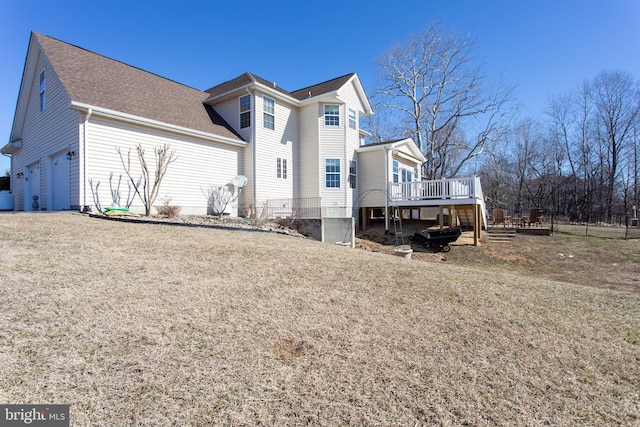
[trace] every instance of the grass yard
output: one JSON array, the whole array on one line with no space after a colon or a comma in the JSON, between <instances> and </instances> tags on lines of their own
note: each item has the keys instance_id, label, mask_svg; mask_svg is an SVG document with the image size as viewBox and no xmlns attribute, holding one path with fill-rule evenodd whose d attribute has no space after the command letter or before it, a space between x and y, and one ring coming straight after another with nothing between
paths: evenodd
<instances>
[{"instance_id":1,"label":"grass yard","mask_svg":"<svg viewBox=\"0 0 640 427\"><path fill-rule=\"evenodd\" d=\"M583 270L588 263L562 266L557 247L567 243L578 254L602 255L607 249L590 247L583 241L555 241L553 255L530 241L529 257L547 256L556 272L545 275L507 249L461 247L452 249L445 262L416 258L410 261L382 253L339 247L273 233L114 222L67 214L0 214L0 402L71 404L71 425L480 425L640 425L640 291L626 283L620 286L599 280L609 274L592 275L590 284L564 279L570 270ZM624 246L615 267L625 282L637 272L637 246Z\"/></svg>"}]
</instances>

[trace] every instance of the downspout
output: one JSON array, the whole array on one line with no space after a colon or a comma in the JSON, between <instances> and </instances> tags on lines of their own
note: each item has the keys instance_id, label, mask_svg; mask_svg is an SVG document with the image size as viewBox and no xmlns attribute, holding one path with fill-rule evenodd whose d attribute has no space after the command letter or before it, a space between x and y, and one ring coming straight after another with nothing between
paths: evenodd
<instances>
[{"instance_id":1,"label":"downspout","mask_svg":"<svg viewBox=\"0 0 640 427\"><path fill-rule=\"evenodd\" d=\"M87 150L88 130L89 120L93 112L94 111L89 107L85 116L83 126L83 144L81 152L82 152L83 176L83 211L88 213L89 206L87 203L87 187L88 183L87 172Z\"/></svg>"},{"instance_id":2,"label":"downspout","mask_svg":"<svg viewBox=\"0 0 640 427\"><path fill-rule=\"evenodd\" d=\"M385 184L386 188L385 193L385 232L388 232L389 228L389 199L391 192L390 193L389 170L389 147L384 147L384 160L385 180Z\"/></svg>"},{"instance_id":3,"label":"downspout","mask_svg":"<svg viewBox=\"0 0 640 427\"><path fill-rule=\"evenodd\" d=\"M255 112L256 106L255 97L248 87L245 89L250 96L250 99L253 104L251 110L252 117L252 121L251 134L249 143L250 143L252 152L251 159L252 189L251 204L253 207L254 216L258 215L257 214L257 205L256 172L256 160L255 162L256 154L255 138L256 126L256 116Z\"/></svg>"},{"instance_id":4,"label":"downspout","mask_svg":"<svg viewBox=\"0 0 640 427\"><path fill-rule=\"evenodd\" d=\"M348 128L348 122L347 124L348 116L347 112L348 110L346 103L344 106L344 118L347 120L344 120L344 148L345 170L345 177L347 178L345 181L344 202L345 208L345 217L348 212L352 212L352 209L348 209L349 205L349 197L348 197L350 189L349 181L350 167L350 162L347 157Z\"/></svg>"}]
</instances>

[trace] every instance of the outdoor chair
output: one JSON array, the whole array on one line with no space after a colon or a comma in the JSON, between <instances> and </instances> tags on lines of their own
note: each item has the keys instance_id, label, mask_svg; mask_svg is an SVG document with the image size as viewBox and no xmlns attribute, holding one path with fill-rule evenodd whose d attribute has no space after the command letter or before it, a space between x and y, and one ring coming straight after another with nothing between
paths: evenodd
<instances>
[{"instance_id":1,"label":"outdoor chair","mask_svg":"<svg viewBox=\"0 0 640 427\"><path fill-rule=\"evenodd\" d=\"M535 208L530 210L529 217L529 225L536 225L540 226L542 225L543 215L543 210L539 208Z\"/></svg>"},{"instance_id":2,"label":"outdoor chair","mask_svg":"<svg viewBox=\"0 0 640 427\"><path fill-rule=\"evenodd\" d=\"M494 208L493 211L493 223L494 225L501 224L506 227L505 215L504 214L504 210L500 208Z\"/></svg>"}]
</instances>

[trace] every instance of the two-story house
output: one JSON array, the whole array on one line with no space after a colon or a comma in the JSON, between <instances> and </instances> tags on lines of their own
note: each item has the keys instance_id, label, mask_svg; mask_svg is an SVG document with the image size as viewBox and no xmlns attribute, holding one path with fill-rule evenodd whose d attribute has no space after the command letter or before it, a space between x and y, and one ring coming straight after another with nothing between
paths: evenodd
<instances>
[{"instance_id":1,"label":"two-story house","mask_svg":"<svg viewBox=\"0 0 640 427\"><path fill-rule=\"evenodd\" d=\"M366 146L362 144L361 118L374 113L357 74L353 73L291 92L249 72L204 91L198 90L42 34L31 33L10 139L0 152L11 157L11 184L16 210L94 210L98 201L104 206L110 206L116 193L124 200L130 193L124 166L130 153L132 175L137 176L140 172L135 147L142 146L152 173L154 169L154 149L169 143L177 158L168 167L156 204L168 198L186 214L206 214L208 207L208 191L213 186L229 185L238 175L248 179L238 200L228 205L228 214L264 217L300 215L313 218L350 220L344 227L369 215L375 208L387 212L396 199L414 208L432 197L445 198L445 193L431 194L420 180L420 167L425 158L410 139ZM140 209L141 201L135 198L131 209Z\"/></svg>"}]
</instances>

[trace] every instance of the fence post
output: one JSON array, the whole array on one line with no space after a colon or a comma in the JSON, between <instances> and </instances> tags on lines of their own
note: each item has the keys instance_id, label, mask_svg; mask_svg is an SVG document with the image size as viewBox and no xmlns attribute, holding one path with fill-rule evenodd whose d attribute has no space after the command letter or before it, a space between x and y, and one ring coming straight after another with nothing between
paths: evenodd
<instances>
[{"instance_id":1,"label":"fence post","mask_svg":"<svg viewBox=\"0 0 640 427\"><path fill-rule=\"evenodd\" d=\"M629 214L625 215L625 240L628 240L629 222Z\"/></svg>"}]
</instances>

